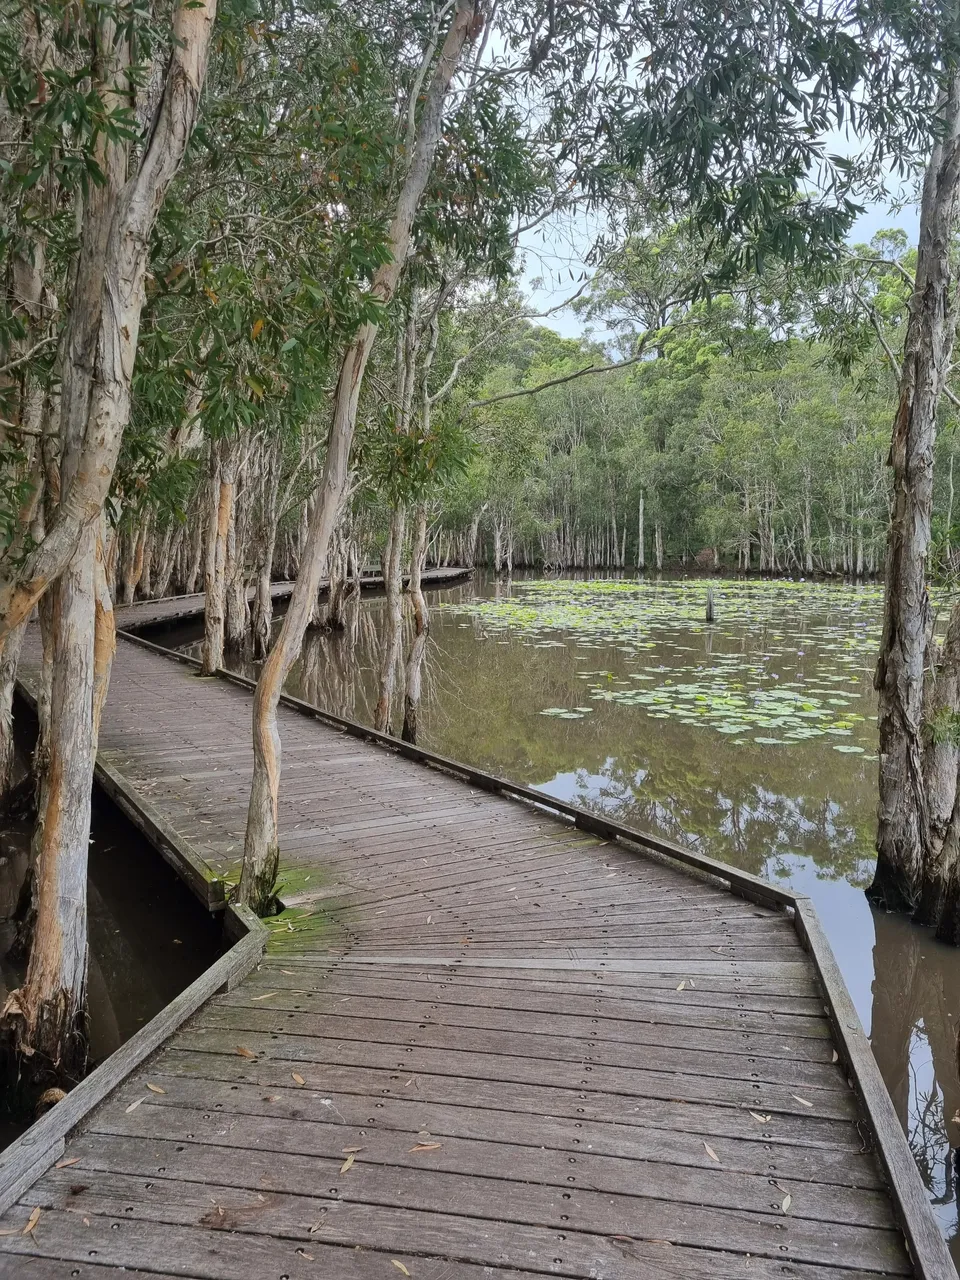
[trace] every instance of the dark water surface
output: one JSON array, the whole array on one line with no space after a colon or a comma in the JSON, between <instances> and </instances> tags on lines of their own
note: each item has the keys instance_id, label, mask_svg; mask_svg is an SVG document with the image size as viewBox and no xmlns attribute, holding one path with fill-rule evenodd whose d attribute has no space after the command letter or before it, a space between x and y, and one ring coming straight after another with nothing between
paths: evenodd
<instances>
[{"instance_id":1,"label":"dark water surface","mask_svg":"<svg viewBox=\"0 0 960 1280\"><path fill-rule=\"evenodd\" d=\"M960 954L899 917L875 914L862 893L872 874L876 776L876 709L871 677L879 633L880 588L788 582L515 579L509 583L481 580L430 594L431 638L421 719L421 745L689 845L715 858L807 893L813 899L866 1028L955 1260L960 1257L954 1152L960 1143L957 1026L960 1010ZM287 689L318 706L365 723L373 721L384 602L363 599L344 634L312 633ZM714 591L716 623L704 624L707 585ZM255 675L251 665L235 658L236 668Z\"/></svg>"},{"instance_id":2,"label":"dark water surface","mask_svg":"<svg viewBox=\"0 0 960 1280\"><path fill-rule=\"evenodd\" d=\"M88 886L90 959L88 981L91 1068L113 1052L201 974L221 953L221 924L194 897L172 869L108 800L95 794ZM7 824L0 832L0 1005L25 976L21 965L11 963L6 953L14 934L12 919L29 849L29 824ZM0 1098L0 1149L26 1128L32 1117L12 1114L5 1104L13 1100Z\"/></svg>"}]
</instances>

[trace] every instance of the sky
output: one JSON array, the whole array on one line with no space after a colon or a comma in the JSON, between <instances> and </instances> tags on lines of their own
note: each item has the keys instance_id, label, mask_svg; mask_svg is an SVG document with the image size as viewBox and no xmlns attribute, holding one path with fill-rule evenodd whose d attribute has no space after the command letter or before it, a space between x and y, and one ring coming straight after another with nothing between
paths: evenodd
<instances>
[{"instance_id":1,"label":"sky","mask_svg":"<svg viewBox=\"0 0 960 1280\"><path fill-rule=\"evenodd\" d=\"M549 222L520 240L524 263L520 284L538 312L559 306L575 294L590 271L583 259L597 229L585 218L554 223ZM875 204L867 207L855 224L850 237L850 243L866 243L880 230L897 227L905 231L910 243L915 243L918 232L918 211L912 204L892 211L887 204ZM570 309L563 309L537 321L566 337L583 337L586 330L585 322ZM594 328L594 337L604 336Z\"/></svg>"},{"instance_id":2,"label":"sky","mask_svg":"<svg viewBox=\"0 0 960 1280\"><path fill-rule=\"evenodd\" d=\"M558 307L577 292L590 272L584 258L600 229L601 219L580 214L546 222L520 239L524 262L519 284L538 312ZM916 243L919 225L918 208L912 203L893 208L885 202L867 205L853 227L849 240L851 244L866 243L881 229L900 228L905 232L909 243ZM588 331L585 322L570 309L562 309L537 321L566 337L582 337ZM833 151L851 154L857 149L857 140L831 134L827 138ZM602 340L604 333L595 326L591 335Z\"/></svg>"}]
</instances>

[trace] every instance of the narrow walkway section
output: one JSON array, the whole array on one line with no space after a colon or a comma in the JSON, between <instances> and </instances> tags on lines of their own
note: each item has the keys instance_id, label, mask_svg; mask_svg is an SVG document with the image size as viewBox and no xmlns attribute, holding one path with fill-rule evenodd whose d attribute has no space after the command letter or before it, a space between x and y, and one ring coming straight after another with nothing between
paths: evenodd
<instances>
[{"instance_id":1,"label":"narrow walkway section","mask_svg":"<svg viewBox=\"0 0 960 1280\"><path fill-rule=\"evenodd\" d=\"M213 999L69 1139L64 1156L0 1221L2 1277L110 1279L117 1271L219 1280L491 1280L541 1275L628 1280L850 1280L914 1274L858 1103L841 1068L811 964L787 918L655 860L585 834L530 806L493 796L287 709L281 711L283 747L282 841L288 910L275 920L267 960L235 990ZM102 735L102 754L222 875L238 873L250 770L250 694L121 640Z\"/></svg>"},{"instance_id":2,"label":"narrow walkway section","mask_svg":"<svg viewBox=\"0 0 960 1280\"><path fill-rule=\"evenodd\" d=\"M166 623L180 622L204 614L205 594L200 592L164 598L160 600L146 600L126 606L118 606L116 612L119 625L128 629ZM436 587L450 584L467 578L473 571L460 567L424 569L421 576L423 587ZM293 589L293 582L275 582L270 589L274 603L288 599ZM366 574L360 578L360 591L376 590L383 587L383 577L378 574ZM329 588L329 579L322 579L320 586L321 593ZM255 589L249 588L248 599L253 599Z\"/></svg>"}]
</instances>

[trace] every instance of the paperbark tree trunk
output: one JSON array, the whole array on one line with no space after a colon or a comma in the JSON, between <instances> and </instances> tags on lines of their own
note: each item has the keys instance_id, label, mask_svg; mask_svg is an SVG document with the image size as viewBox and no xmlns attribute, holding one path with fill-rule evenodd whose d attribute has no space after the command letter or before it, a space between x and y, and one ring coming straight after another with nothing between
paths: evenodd
<instances>
[{"instance_id":1,"label":"paperbark tree trunk","mask_svg":"<svg viewBox=\"0 0 960 1280\"><path fill-rule=\"evenodd\" d=\"M227 574L227 544L233 516L235 489L235 453L227 442L211 443L208 501L207 535L204 572L204 635L201 657L203 675L212 675L223 666L225 637Z\"/></svg>"},{"instance_id":2,"label":"paperbark tree trunk","mask_svg":"<svg viewBox=\"0 0 960 1280\"><path fill-rule=\"evenodd\" d=\"M242 483L242 472L239 468L235 472L233 501L231 505L231 516L227 538L225 565L226 591L226 614L224 635L226 646L236 653L244 647L249 630L250 614L247 596L246 559L246 547L249 529L249 502L245 500L247 486Z\"/></svg>"},{"instance_id":3,"label":"paperbark tree trunk","mask_svg":"<svg viewBox=\"0 0 960 1280\"><path fill-rule=\"evenodd\" d=\"M106 177L102 186L90 183L65 351L62 399L62 437L72 431L82 443L82 456L41 542L19 561L4 563L0 589L0 640L29 615L37 601L71 562L85 532L99 517L110 488L125 427L129 419L131 387L144 296L144 281L154 223L182 160L194 124L206 70L217 0L197 0L178 6L173 15L171 49L156 115L135 173L127 180L128 141L101 139L100 169ZM106 98L122 100L129 67L111 60L99 70L99 87ZM97 47L115 52L128 49L128 41L117 39L110 18L103 18Z\"/></svg>"},{"instance_id":4,"label":"paperbark tree trunk","mask_svg":"<svg viewBox=\"0 0 960 1280\"><path fill-rule=\"evenodd\" d=\"M86 1057L85 1008L87 953L86 887L92 781L96 747L97 705L105 692L109 665L102 612L97 629L97 532L129 414L132 381L152 229L192 130L206 67L216 0L177 7L162 94L135 173L128 179L129 142L101 136L99 161L104 182L88 186L64 352L60 404L61 462L59 500L42 538L23 560L5 565L0 590L0 644L23 622L47 591L51 674L37 831L34 883L35 922L24 986L11 994L3 1011L4 1030L11 1036L24 1074L70 1081L81 1071ZM118 36L109 17L99 17L95 45L108 60L95 71L98 89L121 102L128 88L130 40Z\"/></svg>"},{"instance_id":5,"label":"paperbark tree trunk","mask_svg":"<svg viewBox=\"0 0 960 1280\"><path fill-rule=\"evenodd\" d=\"M405 680L404 713L402 739L413 744L417 741L422 684L422 669L429 636L429 612L420 582L427 549L427 509L421 505L416 512L412 545L409 589L414 618L414 638L406 665Z\"/></svg>"},{"instance_id":6,"label":"paperbark tree trunk","mask_svg":"<svg viewBox=\"0 0 960 1280\"><path fill-rule=\"evenodd\" d=\"M392 512L389 537L383 560L383 572L386 598L385 623L378 686L378 698L374 715L374 728L382 732L390 732L391 716L402 641L402 592L403 588L402 557L405 536L406 516L404 507L398 507Z\"/></svg>"},{"instance_id":7,"label":"paperbark tree trunk","mask_svg":"<svg viewBox=\"0 0 960 1280\"><path fill-rule=\"evenodd\" d=\"M276 544L280 474L280 459L275 451L271 451L263 499L263 512L256 589L253 605L252 624L254 657L260 659L265 658L269 650L273 622L272 575Z\"/></svg>"},{"instance_id":8,"label":"paperbark tree trunk","mask_svg":"<svg viewBox=\"0 0 960 1280\"><path fill-rule=\"evenodd\" d=\"M919 887L919 899L915 917L919 923L934 926L938 924L956 854L955 814L960 753L955 729L951 721L960 702L960 604L952 609L942 651L934 656L933 668L927 680L928 685L923 714L929 738L924 744L922 759L927 821L927 847Z\"/></svg>"},{"instance_id":9,"label":"paperbark tree trunk","mask_svg":"<svg viewBox=\"0 0 960 1280\"><path fill-rule=\"evenodd\" d=\"M321 572L347 485L350 454L364 372L377 335L377 325L364 323L345 352L335 392L323 474L314 502L295 587L277 640L261 671L254 699L253 716L254 768L238 900L258 911L269 910L279 859L279 825L280 742L277 709L284 681L299 652L317 594ZM418 121L410 108L415 140L407 151L410 161L392 220L388 240L391 257L374 275L370 294L384 306L393 298L407 255L413 223L433 163L442 128L443 108L467 41L474 36L477 14L475 0L457 0Z\"/></svg>"},{"instance_id":10,"label":"paperbark tree trunk","mask_svg":"<svg viewBox=\"0 0 960 1280\"><path fill-rule=\"evenodd\" d=\"M893 471L893 500L887 547L883 630L875 680L879 696L879 794L876 873L867 895L873 903L889 910L912 911L918 903L923 866L929 854L928 807L923 774L923 740L924 677L931 622L926 584L933 488L933 456L937 410L949 370L956 332L957 300L951 258L960 189L960 73L953 74L942 113L945 131L935 144L924 182L916 275L906 333L898 403L889 461Z\"/></svg>"},{"instance_id":11,"label":"paperbark tree trunk","mask_svg":"<svg viewBox=\"0 0 960 1280\"><path fill-rule=\"evenodd\" d=\"M46 766L42 780L33 855L34 926L26 977L22 988L11 993L3 1010L4 1021L14 1029L15 1046L23 1058L24 1069L34 1081L65 1085L76 1081L83 1074L86 1058L85 1002L87 958L86 882L93 769L95 754L93 705L95 613L95 529L87 527L71 563L51 590L52 683L45 746Z\"/></svg>"}]
</instances>

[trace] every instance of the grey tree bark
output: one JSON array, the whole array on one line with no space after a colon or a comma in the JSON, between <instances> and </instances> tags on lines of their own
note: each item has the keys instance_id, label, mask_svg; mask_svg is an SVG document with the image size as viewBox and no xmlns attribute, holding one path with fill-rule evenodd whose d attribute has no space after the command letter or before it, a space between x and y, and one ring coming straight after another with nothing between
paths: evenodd
<instances>
[{"instance_id":1,"label":"grey tree bark","mask_svg":"<svg viewBox=\"0 0 960 1280\"><path fill-rule=\"evenodd\" d=\"M930 855L929 814L923 766L924 676L932 620L926 585L933 489L933 451L938 407L949 371L956 331L958 299L951 258L960 194L960 72L955 72L942 108L943 132L934 145L923 188L916 274L909 315L889 462L893 471L893 499L887 546L883 629L874 685L879 693L879 791L876 876L867 892L872 903L890 910L911 911L918 905L924 866Z\"/></svg>"},{"instance_id":2,"label":"grey tree bark","mask_svg":"<svg viewBox=\"0 0 960 1280\"><path fill-rule=\"evenodd\" d=\"M401 735L404 741L416 743L419 725L419 712L422 689L422 672L429 634L429 610L422 590L421 579L427 548L427 513L425 505L420 505L415 515L411 552L409 593L414 615L414 638L407 661L405 677L404 715Z\"/></svg>"}]
</instances>

